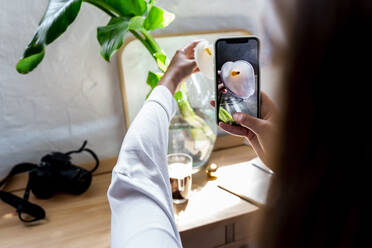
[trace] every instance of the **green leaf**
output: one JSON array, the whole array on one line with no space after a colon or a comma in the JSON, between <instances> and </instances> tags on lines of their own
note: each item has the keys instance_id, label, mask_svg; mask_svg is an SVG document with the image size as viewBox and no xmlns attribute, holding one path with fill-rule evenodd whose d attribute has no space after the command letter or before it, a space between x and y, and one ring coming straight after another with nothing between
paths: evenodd
<instances>
[{"instance_id":1,"label":"green leaf","mask_svg":"<svg viewBox=\"0 0 372 248\"><path fill-rule=\"evenodd\" d=\"M129 22L127 18L121 17L113 17L106 26L102 27L98 27L97 32L97 38L101 47L101 54L105 60L110 61L111 56L122 46L123 42L129 26Z\"/></svg>"},{"instance_id":2,"label":"green leaf","mask_svg":"<svg viewBox=\"0 0 372 248\"><path fill-rule=\"evenodd\" d=\"M146 84L150 86L151 88L151 89L147 95L146 98L146 100L151 93L154 88L155 88L162 77L163 75L163 73L156 73L149 71L148 74L146 82Z\"/></svg>"},{"instance_id":3,"label":"green leaf","mask_svg":"<svg viewBox=\"0 0 372 248\"><path fill-rule=\"evenodd\" d=\"M81 6L82 0L50 0L47 8L42 19L41 20L38 27L33 39L25 50L23 56L17 64L17 71L24 74L29 72L33 70L40 63L44 56L45 51L44 50L45 45L49 44L59 37L63 33L65 32L68 27L75 19L79 12Z\"/></svg>"},{"instance_id":4,"label":"green leaf","mask_svg":"<svg viewBox=\"0 0 372 248\"><path fill-rule=\"evenodd\" d=\"M135 16L130 19L129 28L127 29L132 30L141 30L143 27L144 18L141 16Z\"/></svg>"},{"instance_id":5,"label":"green leaf","mask_svg":"<svg viewBox=\"0 0 372 248\"><path fill-rule=\"evenodd\" d=\"M162 77L163 75L163 73L156 73L149 71L148 74L146 82L151 88L152 89L154 89L155 88Z\"/></svg>"},{"instance_id":6,"label":"green leaf","mask_svg":"<svg viewBox=\"0 0 372 248\"><path fill-rule=\"evenodd\" d=\"M21 58L17 64L16 68L19 73L25 74L33 70L42 60L45 54L44 44L36 44L33 40L28 46L24 52L23 58Z\"/></svg>"},{"instance_id":7,"label":"green leaf","mask_svg":"<svg viewBox=\"0 0 372 248\"><path fill-rule=\"evenodd\" d=\"M142 16L145 13L147 9L147 2L144 0L85 0L85 1L94 5L99 6L104 9L108 10L117 14L124 17Z\"/></svg>"},{"instance_id":8,"label":"green leaf","mask_svg":"<svg viewBox=\"0 0 372 248\"><path fill-rule=\"evenodd\" d=\"M67 27L74 21L78 14L81 6L82 0L50 0L46 11L40 23L35 35L37 38L38 43L50 44L62 34L66 31Z\"/></svg>"},{"instance_id":9,"label":"green leaf","mask_svg":"<svg viewBox=\"0 0 372 248\"><path fill-rule=\"evenodd\" d=\"M155 6L152 6L144 22L144 28L149 31L157 29L166 27L167 26L174 20L175 16L175 15L160 8Z\"/></svg>"},{"instance_id":10,"label":"green leaf","mask_svg":"<svg viewBox=\"0 0 372 248\"><path fill-rule=\"evenodd\" d=\"M129 8L132 13L137 16L140 16L144 14L147 8L147 2L144 0L124 0L125 3Z\"/></svg>"}]
</instances>

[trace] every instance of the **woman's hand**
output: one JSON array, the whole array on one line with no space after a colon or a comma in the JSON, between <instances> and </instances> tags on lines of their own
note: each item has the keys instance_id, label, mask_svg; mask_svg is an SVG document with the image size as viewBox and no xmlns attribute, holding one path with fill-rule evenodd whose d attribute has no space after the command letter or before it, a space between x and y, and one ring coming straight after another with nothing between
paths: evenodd
<instances>
[{"instance_id":1,"label":"woman's hand","mask_svg":"<svg viewBox=\"0 0 372 248\"><path fill-rule=\"evenodd\" d=\"M167 70L160 81L159 81L158 85L164 85L170 90L172 94L174 94L179 84L182 82L193 73L199 71L194 56L194 49L199 42L200 41L193 41L182 49L178 50L175 54L170 63Z\"/></svg>"},{"instance_id":2,"label":"woman's hand","mask_svg":"<svg viewBox=\"0 0 372 248\"><path fill-rule=\"evenodd\" d=\"M265 93L261 92L261 119L257 118L245 113L240 112L233 114L233 118L240 126L234 126L226 124L227 123L220 122L219 125L223 130L233 135L239 136L246 137L252 146L258 156L264 163L268 165L268 154L272 154L272 147L277 128L274 120L276 113L276 108L274 104L271 100ZM210 103L213 107L215 105L214 101Z\"/></svg>"}]
</instances>

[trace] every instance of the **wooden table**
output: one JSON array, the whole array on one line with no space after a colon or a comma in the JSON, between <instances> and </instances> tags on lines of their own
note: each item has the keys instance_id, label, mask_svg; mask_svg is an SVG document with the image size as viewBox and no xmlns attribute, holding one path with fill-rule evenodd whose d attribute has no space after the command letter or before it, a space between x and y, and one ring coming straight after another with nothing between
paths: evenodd
<instances>
[{"instance_id":1,"label":"wooden table","mask_svg":"<svg viewBox=\"0 0 372 248\"><path fill-rule=\"evenodd\" d=\"M43 206L47 214L47 220L35 225L25 225L19 221L14 209L0 201L0 247L23 247L109 247L110 241L110 210L106 195L111 179L111 171L117 159L102 160L101 168L94 174L92 184L88 191L78 196L60 194L48 200L41 200L31 197L30 201ZM188 204L175 206L175 216L184 247L237 247L248 242L250 233L248 225L257 211L255 206L217 187L215 181L208 181L204 169L193 176L193 192ZM220 138L210 159L210 163L215 163L219 166L226 166L252 159L254 154L251 148L234 139L228 138ZM11 184L6 189L18 195L22 195L25 182L25 177L20 176Z\"/></svg>"}]
</instances>

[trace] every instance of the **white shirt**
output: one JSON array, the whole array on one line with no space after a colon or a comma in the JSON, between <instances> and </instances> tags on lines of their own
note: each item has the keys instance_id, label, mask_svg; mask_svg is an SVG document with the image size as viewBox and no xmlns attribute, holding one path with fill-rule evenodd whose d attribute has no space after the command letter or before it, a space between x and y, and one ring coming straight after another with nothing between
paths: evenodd
<instances>
[{"instance_id":1,"label":"white shirt","mask_svg":"<svg viewBox=\"0 0 372 248\"><path fill-rule=\"evenodd\" d=\"M124 139L117 163L112 172L112 180L108 192L108 198L111 209L111 247L132 247L137 248L146 247L182 247L180 236L174 218L170 183L167 166L168 130L170 122L176 111L176 103L170 91L165 86L157 86L153 91L131 125Z\"/></svg>"}]
</instances>

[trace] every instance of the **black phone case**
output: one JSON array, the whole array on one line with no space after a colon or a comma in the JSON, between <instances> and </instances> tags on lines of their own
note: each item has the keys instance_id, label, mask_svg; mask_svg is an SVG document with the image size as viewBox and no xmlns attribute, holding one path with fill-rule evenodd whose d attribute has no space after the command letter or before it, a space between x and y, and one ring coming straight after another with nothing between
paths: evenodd
<instances>
[{"instance_id":1,"label":"black phone case","mask_svg":"<svg viewBox=\"0 0 372 248\"><path fill-rule=\"evenodd\" d=\"M245 42L250 39L254 39L257 41L258 47L257 45L258 55L257 59L258 65L257 90L258 94L257 95L257 118L261 118L261 100L260 79L260 74L261 76L260 67L260 41L258 37L252 36L244 36L246 37L241 37L221 38L216 40L215 45L215 90L216 102L215 100L216 117L217 125L219 125L220 119L219 120L219 116L218 87L218 80L217 59L217 53L218 55L217 46L218 42L223 41L227 41L230 43L242 43L243 40ZM234 126L239 126L241 125L235 123Z\"/></svg>"}]
</instances>

